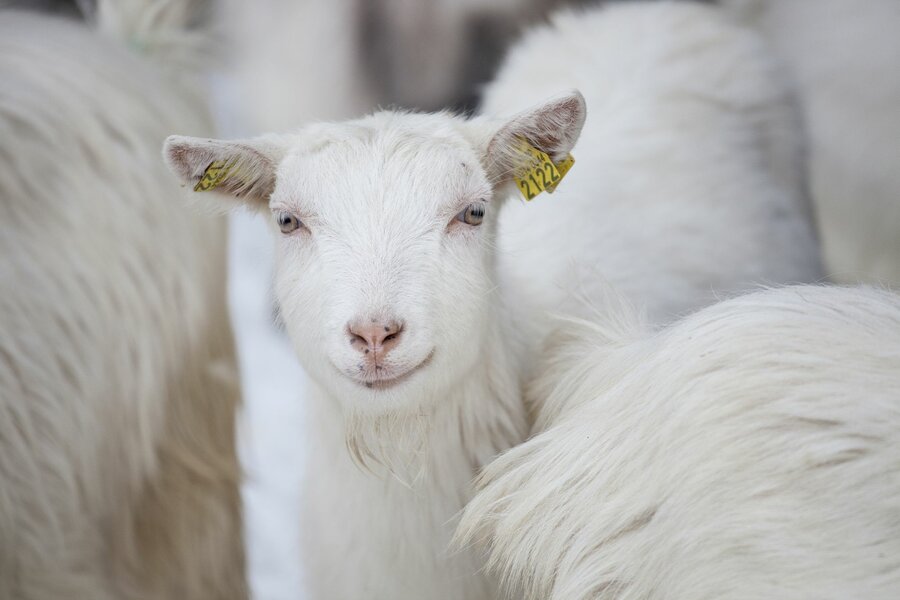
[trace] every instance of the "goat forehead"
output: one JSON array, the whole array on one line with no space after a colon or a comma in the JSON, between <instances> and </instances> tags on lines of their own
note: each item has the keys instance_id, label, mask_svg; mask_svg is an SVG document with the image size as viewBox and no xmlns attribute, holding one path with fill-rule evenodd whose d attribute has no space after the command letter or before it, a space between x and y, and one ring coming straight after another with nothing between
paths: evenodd
<instances>
[{"instance_id":1,"label":"goat forehead","mask_svg":"<svg viewBox=\"0 0 900 600\"><path fill-rule=\"evenodd\" d=\"M417 227L426 227L468 197L482 197L489 193L489 186L473 151L452 136L390 128L377 129L355 126L339 130L340 135L325 135L311 147L296 149L283 163L279 178L279 199L334 226L349 225L356 229L391 222L395 227L404 223Z\"/></svg>"}]
</instances>

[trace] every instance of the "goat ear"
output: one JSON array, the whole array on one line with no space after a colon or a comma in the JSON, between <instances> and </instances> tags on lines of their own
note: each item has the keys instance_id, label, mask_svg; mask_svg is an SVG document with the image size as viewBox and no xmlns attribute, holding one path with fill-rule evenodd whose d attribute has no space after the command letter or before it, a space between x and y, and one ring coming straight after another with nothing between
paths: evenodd
<instances>
[{"instance_id":1,"label":"goat ear","mask_svg":"<svg viewBox=\"0 0 900 600\"><path fill-rule=\"evenodd\" d=\"M576 90L562 96L549 100L538 106L520 113L503 123L490 139L486 149L486 164L493 180L499 183L504 183L510 180L518 165L521 154L516 151L522 138L534 147L546 153L556 162L560 161L572 150L579 137L586 118L586 103L581 93Z\"/></svg>"},{"instance_id":2,"label":"goat ear","mask_svg":"<svg viewBox=\"0 0 900 600\"><path fill-rule=\"evenodd\" d=\"M171 171L185 184L193 186L194 191L214 191L228 194L250 205L261 206L267 204L275 186L277 168L285 154L287 145L284 139L274 134L246 140L225 141L181 136L171 136L165 140L163 151L164 159Z\"/></svg>"}]
</instances>

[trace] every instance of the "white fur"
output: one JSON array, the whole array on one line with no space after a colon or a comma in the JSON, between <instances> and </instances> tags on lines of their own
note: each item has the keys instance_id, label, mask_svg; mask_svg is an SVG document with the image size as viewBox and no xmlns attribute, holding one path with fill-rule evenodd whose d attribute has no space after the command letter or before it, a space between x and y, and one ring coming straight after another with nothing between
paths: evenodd
<instances>
[{"instance_id":1,"label":"white fur","mask_svg":"<svg viewBox=\"0 0 900 600\"><path fill-rule=\"evenodd\" d=\"M550 307L571 314L585 314L581 297L596 298L608 282L645 309L653 322L663 323L715 300L718 292L745 289L758 282L813 282L822 275L802 180L799 126L783 81L757 35L727 23L718 9L693 3L665 2L654 4L636 2L599 9L556 14L550 25L530 31L509 56L496 81L486 90L483 113L508 114L559 88L576 87L586 95L590 117L574 154L577 163L555 194L504 207L499 234L500 273L518 293L515 302L526 337L541 337L545 321L535 316Z\"/></svg>"},{"instance_id":2,"label":"white fur","mask_svg":"<svg viewBox=\"0 0 900 600\"><path fill-rule=\"evenodd\" d=\"M349 123L309 125L298 132L229 142L172 136L165 151L172 170L189 186L197 182L214 160L235 164L219 188L268 214L277 237L276 294L297 353L316 384L310 404L314 424L305 433L312 451L302 515L307 572L314 598L472 599L493 597L494 588L475 553L448 554L446 550L456 515L471 495L471 478L494 454L521 441L529 427L519 382L530 374L520 359L538 351L540 336L519 334L543 323L564 293L550 288L571 262L572 248L589 249L586 265L619 282L633 282L626 291L666 316L713 300L712 289L731 290L761 279L780 281L816 277L818 260L795 177L787 174L795 130L773 131L791 116L754 38L721 21L708 9L647 4L638 9L615 9L585 19L591 32L612 36L582 44L572 31L536 33L571 46L565 56L585 72L609 53L628 54L634 45L615 30L647 22L646 30L671 41L646 58L647 75L636 88L628 69L607 78L603 87L640 101L625 112L607 112L602 101L585 130L589 147L578 146L579 162L556 194L501 217L543 235L526 255L495 249L498 207L510 192L514 137L522 135L558 159L574 146L584 122L585 106L580 94L569 94L506 118L381 113ZM403 320L403 336L385 368L392 377L412 372L406 381L386 390L371 389L347 324L369 318ZM547 83L554 93L582 83L602 97L597 84L573 71ZM453 218L472 202L486 206L485 224L470 228ZM280 235L273 221L284 212L306 224L292 233ZM629 194L600 185L601 196L588 187L598 169ZM524 269L532 271L537 285L497 278ZM694 45L712 48L669 63L666 58ZM601 299L606 288L596 284L585 290L588 301ZM675 254L665 242L669 237L692 248ZM714 85L696 87L716 67ZM631 138L644 132L650 137L643 146ZM682 152L699 155L697 160L680 159Z\"/></svg>"},{"instance_id":3,"label":"white fur","mask_svg":"<svg viewBox=\"0 0 900 600\"><path fill-rule=\"evenodd\" d=\"M900 54L900 4L895 0L867 0L859 3L842 0L727 0L724 4L742 20L757 27L770 40L776 53L784 60L802 104L808 132L810 185L819 223L824 256L829 276L840 281L900 282L900 154L900 70L897 65Z\"/></svg>"},{"instance_id":4,"label":"white fur","mask_svg":"<svg viewBox=\"0 0 900 600\"><path fill-rule=\"evenodd\" d=\"M10 11L0 12L0 309L3 325L0 334L0 598L17 600L246 598L233 424L239 396L235 359L225 300L225 221L196 214L167 173L157 148L172 127L202 133L212 128L200 92L174 82L187 73L173 65L181 53L174 43L187 22L186 2L100 2L100 32L78 23ZM168 70L125 46L125 40L165 59Z\"/></svg>"},{"instance_id":5,"label":"white fur","mask_svg":"<svg viewBox=\"0 0 900 600\"><path fill-rule=\"evenodd\" d=\"M513 597L557 600L630 599L894 599L900 586L900 329L900 297L870 288L789 287L751 294L707 308L655 334L623 310L609 312L594 325L575 323L564 326L547 370L537 379L534 402L548 402L534 438L501 456L481 474L482 489L468 505L460 527L460 537L490 544L489 568L502 575Z\"/></svg>"}]
</instances>

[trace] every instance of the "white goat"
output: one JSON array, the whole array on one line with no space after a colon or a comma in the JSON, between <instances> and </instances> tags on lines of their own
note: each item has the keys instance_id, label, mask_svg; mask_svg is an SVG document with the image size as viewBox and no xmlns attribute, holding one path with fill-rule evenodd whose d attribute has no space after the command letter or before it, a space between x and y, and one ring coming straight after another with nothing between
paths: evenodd
<instances>
[{"instance_id":1,"label":"white goat","mask_svg":"<svg viewBox=\"0 0 900 600\"><path fill-rule=\"evenodd\" d=\"M221 599L246 597L233 423L239 395L234 352L225 301L225 222L191 213L158 156L158 147L171 127L206 132L212 127L200 93L176 81L185 71L169 72L110 37L124 38L172 66L193 52L180 52L172 42L197 40L187 29L196 2L117 1L98 5L99 33L80 23L7 10L0 13L0 316L0 598L19 600Z\"/></svg>"},{"instance_id":2,"label":"white goat","mask_svg":"<svg viewBox=\"0 0 900 600\"><path fill-rule=\"evenodd\" d=\"M823 251L829 276L839 281L864 281L900 284L900 92L900 34L900 4L895 0L867 0L859 3L842 0L724 0L724 4L743 21L753 25L768 37L780 58L784 59L802 105L808 132L810 187L820 228Z\"/></svg>"},{"instance_id":3,"label":"white goat","mask_svg":"<svg viewBox=\"0 0 900 600\"><path fill-rule=\"evenodd\" d=\"M764 598L793 599L895 599L900 588L900 339L900 297L870 288L849 289L807 286L764 291L717 304L654 334L625 311L610 311L597 324L575 323L562 327L546 371L535 381L535 403L547 401L534 438L501 456L482 472L481 490L467 506L459 531L461 539L488 541L491 551L488 563L520 597L556 600Z\"/></svg>"},{"instance_id":4,"label":"white goat","mask_svg":"<svg viewBox=\"0 0 900 600\"><path fill-rule=\"evenodd\" d=\"M710 9L648 4L639 9L609 10L611 38L597 15L583 21L598 32L588 46L560 31L558 48L571 41L568 59L591 72L610 57L631 50L631 40L611 33L639 22L647 36L663 35L669 44L643 60L671 63L672 73L658 65L636 84L631 71L604 72L607 81L584 81L592 89L616 89L639 104L605 119L606 103L598 101L596 123L586 129L595 148L585 148L555 197L535 203L535 228L551 203L564 209L565 223L541 240L534 276L545 283L521 288L498 281L495 246L498 207L506 196L517 137L524 138L558 159L572 148L585 120L585 104L580 94L570 94L503 120L385 112L343 124L315 124L294 133L228 142L177 136L169 139L164 153L174 172L189 186L203 181L270 215L277 240L276 293L297 352L312 378L309 479L303 512L308 575L314 598L445 599L492 597L496 590L475 555L446 553L454 518L470 496L472 477L493 455L521 441L529 427L519 383L524 374L519 351L534 352L540 338L515 341L527 318L542 321L551 304L533 307L521 295L553 285L553 276L571 262L570 246L587 249L583 264L600 269L612 254L621 280L650 278L664 284L625 286L628 292L667 315L711 300L711 288L731 289L760 278L778 280L816 276L816 250L792 180L776 169L793 156L791 144L775 145L773 127L788 119L781 95L773 92L755 39L720 21ZM685 231L676 244L698 244L697 253L665 246L665 218ZM611 187L587 188L598 169L631 193ZM629 139L643 124L663 132L638 145ZM679 213L691 199L699 203L687 222ZM590 196L595 204L563 191L568 186ZM698 163L666 154L687 149ZM375 472L362 472L352 462L350 454ZM667 59L690 48L695 58ZM660 237L657 244L644 244L648 235ZM658 231L644 229L650 218ZM719 137L703 129L725 130Z\"/></svg>"}]
</instances>

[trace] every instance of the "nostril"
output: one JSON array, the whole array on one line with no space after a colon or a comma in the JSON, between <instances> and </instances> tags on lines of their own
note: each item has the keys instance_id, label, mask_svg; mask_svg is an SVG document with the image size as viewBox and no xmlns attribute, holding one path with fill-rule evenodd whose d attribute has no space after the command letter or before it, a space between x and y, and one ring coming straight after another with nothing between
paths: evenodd
<instances>
[{"instance_id":1,"label":"nostril","mask_svg":"<svg viewBox=\"0 0 900 600\"><path fill-rule=\"evenodd\" d=\"M397 342L403 330L403 324L393 321L383 327L386 334L381 341L381 345L386 349L393 347Z\"/></svg>"},{"instance_id":2,"label":"nostril","mask_svg":"<svg viewBox=\"0 0 900 600\"><path fill-rule=\"evenodd\" d=\"M347 333L350 339L350 344L355 347L358 343L363 348L371 345L369 341L365 336L360 333L358 333L356 328L352 325L347 325Z\"/></svg>"}]
</instances>

